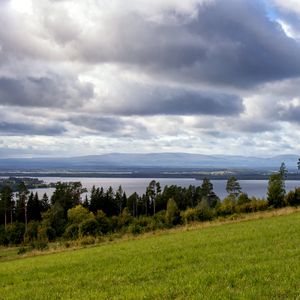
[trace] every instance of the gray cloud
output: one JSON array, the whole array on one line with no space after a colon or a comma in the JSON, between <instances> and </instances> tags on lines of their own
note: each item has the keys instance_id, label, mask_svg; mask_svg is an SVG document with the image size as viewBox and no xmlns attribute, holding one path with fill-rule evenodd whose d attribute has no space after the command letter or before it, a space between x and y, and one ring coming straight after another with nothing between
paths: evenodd
<instances>
[{"instance_id":1,"label":"gray cloud","mask_svg":"<svg viewBox=\"0 0 300 300\"><path fill-rule=\"evenodd\" d=\"M73 107L79 104L83 101L93 96L93 89L91 84L85 84L81 83L75 78L70 78L58 76L53 74L48 77L36 77L38 78L30 77L17 79L2 77L0 79L0 103L8 105L23 106L48 107Z\"/></svg>"},{"instance_id":2,"label":"gray cloud","mask_svg":"<svg viewBox=\"0 0 300 300\"><path fill-rule=\"evenodd\" d=\"M294 13L279 10L272 14L260 0L204 0L152 0L134 0L129 3L120 0L100 1L88 0L83 2L64 0L31 0L33 10L22 14L22 9L27 9L23 3L18 12L15 2L0 0L0 140L3 135L0 150L22 148L37 152L45 153L52 148L67 153L94 153L98 151L122 151L130 148L136 151L180 151L184 149L193 149L198 152L225 151L259 151L293 149L300 150L294 136L300 122L299 84L300 80L300 49L299 38L290 38L278 20L282 20L296 31L300 32L299 16ZM253 150L243 144L249 136L253 142ZM32 139L24 141L23 135L32 135ZM279 135L283 140L281 144L277 143Z\"/></svg>"},{"instance_id":3,"label":"gray cloud","mask_svg":"<svg viewBox=\"0 0 300 300\"><path fill-rule=\"evenodd\" d=\"M66 132L66 130L63 126L59 125L42 125L38 124L20 123L12 123L0 121L0 135L18 136L23 135L35 135L52 136L61 135Z\"/></svg>"},{"instance_id":4,"label":"gray cloud","mask_svg":"<svg viewBox=\"0 0 300 300\"><path fill-rule=\"evenodd\" d=\"M150 86L142 86L136 85L132 86L128 85L129 91L124 90L119 96L122 100L116 103L112 102L104 103L102 108L104 112L111 114L116 114L129 116L132 115L205 115L228 116L237 115L244 111L243 101L239 96L221 93L200 91L194 90L189 90L174 88Z\"/></svg>"},{"instance_id":5,"label":"gray cloud","mask_svg":"<svg viewBox=\"0 0 300 300\"><path fill-rule=\"evenodd\" d=\"M268 19L267 14L260 1L232 0L225 1L217 0L208 5L199 5L196 17L175 15L171 12L164 18L172 17L173 22L163 22L159 23L146 19L137 13L112 15L107 23L89 34L85 34L79 37L78 58L83 59L92 63L102 62L126 64L128 68L136 66L141 71L186 82L217 84L239 87L247 87L271 81L300 76L300 48L298 43L285 35L278 23ZM108 34L102 30L107 30Z\"/></svg>"},{"instance_id":6,"label":"gray cloud","mask_svg":"<svg viewBox=\"0 0 300 300\"><path fill-rule=\"evenodd\" d=\"M94 135L98 135L98 134L117 137L117 136L124 137L135 137L146 138L150 136L148 131L146 127L136 121L132 120L124 120L119 117L111 116L98 116L92 115L80 114L68 118L67 121L75 125L89 130L89 134Z\"/></svg>"}]
</instances>

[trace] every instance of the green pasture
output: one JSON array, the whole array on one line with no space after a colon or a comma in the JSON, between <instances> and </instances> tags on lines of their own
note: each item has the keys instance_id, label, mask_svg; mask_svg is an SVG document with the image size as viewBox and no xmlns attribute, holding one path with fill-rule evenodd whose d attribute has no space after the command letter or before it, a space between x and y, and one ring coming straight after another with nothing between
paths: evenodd
<instances>
[{"instance_id":1,"label":"green pasture","mask_svg":"<svg viewBox=\"0 0 300 300\"><path fill-rule=\"evenodd\" d=\"M288 215L261 219L191 230L179 230L131 240L118 241L77 250L70 250L63 252L0 262L0 299L300 299L300 212Z\"/></svg>"}]
</instances>

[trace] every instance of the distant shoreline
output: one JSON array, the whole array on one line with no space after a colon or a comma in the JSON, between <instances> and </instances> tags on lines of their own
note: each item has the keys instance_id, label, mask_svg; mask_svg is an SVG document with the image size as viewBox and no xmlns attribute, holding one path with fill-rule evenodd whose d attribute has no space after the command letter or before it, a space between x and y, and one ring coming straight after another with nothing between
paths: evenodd
<instances>
[{"instance_id":1,"label":"distant shoreline","mask_svg":"<svg viewBox=\"0 0 300 300\"><path fill-rule=\"evenodd\" d=\"M139 173L131 172L116 172L112 173L94 172L27 172L0 172L0 177L62 177L68 178L72 177L79 178L193 178L196 180L201 180L205 177L214 180L226 180L232 175L236 176L238 180L268 180L271 173L266 174L250 174L244 173L240 174L237 172L230 172L225 174L221 174L197 173L197 174L188 172L174 173L169 172L165 173L157 173L153 172L149 173L143 172ZM288 174L286 180L300 180L300 174L296 173Z\"/></svg>"}]
</instances>

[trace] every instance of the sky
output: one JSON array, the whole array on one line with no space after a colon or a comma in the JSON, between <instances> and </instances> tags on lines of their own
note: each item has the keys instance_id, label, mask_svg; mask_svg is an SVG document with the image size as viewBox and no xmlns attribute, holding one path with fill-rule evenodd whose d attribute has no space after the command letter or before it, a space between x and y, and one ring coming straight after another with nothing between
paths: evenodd
<instances>
[{"instance_id":1,"label":"sky","mask_svg":"<svg viewBox=\"0 0 300 300\"><path fill-rule=\"evenodd\" d=\"M299 0L117 0L0 0L0 157L72 156L111 153L185 152L190 153L259 156L300 153L300 7Z\"/></svg>"}]
</instances>

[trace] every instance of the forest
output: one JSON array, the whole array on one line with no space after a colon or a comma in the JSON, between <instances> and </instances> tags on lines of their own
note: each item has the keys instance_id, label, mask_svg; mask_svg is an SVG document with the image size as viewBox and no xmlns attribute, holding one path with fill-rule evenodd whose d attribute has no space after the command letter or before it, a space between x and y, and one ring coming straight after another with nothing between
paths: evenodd
<instances>
[{"instance_id":1,"label":"forest","mask_svg":"<svg viewBox=\"0 0 300 300\"><path fill-rule=\"evenodd\" d=\"M101 187L93 187L89 196L81 197L85 191L80 182L57 183L53 194L49 200L46 193L40 200L37 193L30 193L24 181L19 181L15 198L10 184L2 186L0 193L0 244L5 246L16 245L30 245L34 248L46 248L48 243L57 240L75 240L86 237L96 237L115 233L126 234L136 234L159 229L169 228L191 222L200 222L229 217L234 218L235 215L278 208L286 206L295 206L300 205L300 187L286 194L285 187L286 169L283 163L278 171L270 175L266 200L248 196L243 192L239 182L236 177L232 176L227 181L226 190L228 194L226 198L221 200L214 192L212 183L208 178L204 178L200 186L190 186L186 188L174 185L166 186L162 189L159 181L151 180L144 194L140 195L136 193L127 196L120 185L116 191L109 187L106 191Z\"/></svg>"}]
</instances>

